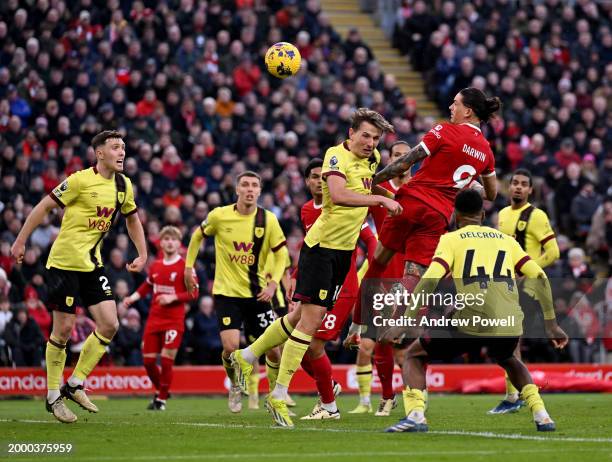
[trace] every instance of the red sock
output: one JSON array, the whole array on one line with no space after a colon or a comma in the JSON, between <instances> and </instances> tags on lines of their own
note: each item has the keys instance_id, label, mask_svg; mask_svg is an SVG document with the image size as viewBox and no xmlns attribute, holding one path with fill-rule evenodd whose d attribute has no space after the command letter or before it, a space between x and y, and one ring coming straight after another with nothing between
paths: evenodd
<instances>
[{"instance_id":1,"label":"red sock","mask_svg":"<svg viewBox=\"0 0 612 462\"><path fill-rule=\"evenodd\" d=\"M366 285L365 282L370 279L380 279L388 264L383 264L374 259L373 258L360 285L358 295L353 313L353 323L361 324L370 317L368 316L364 316L362 309L362 288L372 284L371 283ZM371 306L366 308L368 311L371 310Z\"/></svg>"},{"instance_id":2,"label":"red sock","mask_svg":"<svg viewBox=\"0 0 612 462\"><path fill-rule=\"evenodd\" d=\"M311 364L313 368L316 384L322 403L332 403L335 399L333 391L332 372L331 363L327 354L324 354L320 357L313 360L311 358Z\"/></svg>"},{"instance_id":3,"label":"red sock","mask_svg":"<svg viewBox=\"0 0 612 462\"><path fill-rule=\"evenodd\" d=\"M382 387L382 395L383 399L393 399L394 393L392 381L393 377L394 363L393 348L391 344L382 344L377 342L375 345L374 354L374 361Z\"/></svg>"},{"instance_id":4,"label":"red sock","mask_svg":"<svg viewBox=\"0 0 612 462\"><path fill-rule=\"evenodd\" d=\"M144 366L146 370L147 374L156 390L159 390L160 386L160 370L157 364L157 358L151 357L144 357L143 360Z\"/></svg>"},{"instance_id":5,"label":"red sock","mask_svg":"<svg viewBox=\"0 0 612 462\"><path fill-rule=\"evenodd\" d=\"M161 400L165 400L168 398L169 390L172 381L174 360L166 357L161 357L161 366L160 388L160 392L158 398Z\"/></svg>"},{"instance_id":6,"label":"red sock","mask_svg":"<svg viewBox=\"0 0 612 462\"><path fill-rule=\"evenodd\" d=\"M304 354L301 364L301 365L304 370L310 377L314 379L315 377L313 368L311 360L308 354Z\"/></svg>"}]
</instances>

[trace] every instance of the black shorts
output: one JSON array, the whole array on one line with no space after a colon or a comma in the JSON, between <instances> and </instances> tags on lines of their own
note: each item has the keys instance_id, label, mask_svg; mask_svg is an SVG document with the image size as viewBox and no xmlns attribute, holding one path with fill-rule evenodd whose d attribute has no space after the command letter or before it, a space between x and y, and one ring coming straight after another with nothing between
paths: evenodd
<instances>
[{"instance_id":1,"label":"black shorts","mask_svg":"<svg viewBox=\"0 0 612 462\"><path fill-rule=\"evenodd\" d=\"M331 310L338 296L351 265L352 251L323 248L318 245L310 247L304 243L300 253L298 265L298 275L293 300L326 307Z\"/></svg>"},{"instance_id":2,"label":"black shorts","mask_svg":"<svg viewBox=\"0 0 612 462\"><path fill-rule=\"evenodd\" d=\"M249 344L256 340L264 332L267 327L275 321L277 317L269 302L260 302L253 298L247 298L229 297L221 295L214 295L214 305L218 320L219 330L240 329L244 326L245 336Z\"/></svg>"},{"instance_id":3,"label":"black shorts","mask_svg":"<svg viewBox=\"0 0 612 462\"><path fill-rule=\"evenodd\" d=\"M64 313L75 314L77 305L88 307L95 305L103 301L114 300L114 295L108 279L103 268L99 267L90 272L86 272L65 270L52 267L47 270L47 282L49 297L49 308L53 310L57 310Z\"/></svg>"},{"instance_id":4,"label":"black shorts","mask_svg":"<svg viewBox=\"0 0 612 462\"><path fill-rule=\"evenodd\" d=\"M490 358L498 363L512 357L520 337L483 337L470 335L455 331L451 331L451 337L449 338L423 336L419 338L420 343L428 354L430 359L449 361L465 353L471 353L478 356L482 348L486 346L488 355Z\"/></svg>"}]
</instances>

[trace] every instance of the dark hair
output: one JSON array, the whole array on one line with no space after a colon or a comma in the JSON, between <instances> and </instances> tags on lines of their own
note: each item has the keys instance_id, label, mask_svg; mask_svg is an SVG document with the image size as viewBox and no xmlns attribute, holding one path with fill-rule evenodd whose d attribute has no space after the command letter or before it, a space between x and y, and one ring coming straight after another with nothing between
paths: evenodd
<instances>
[{"instance_id":1,"label":"dark hair","mask_svg":"<svg viewBox=\"0 0 612 462\"><path fill-rule=\"evenodd\" d=\"M108 139L123 139L122 135L119 131L113 130L106 130L99 133L93 137L92 141L92 145L95 151L99 147L105 144Z\"/></svg>"},{"instance_id":2,"label":"dark hair","mask_svg":"<svg viewBox=\"0 0 612 462\"><path fill-rule=\"evenodd\" d=\"M398 140L394 142L389 146L389 152L390 154L393 150L393 148L399 145L406 145L410 149L411 147L409 143L403 140Z\"/></svg>"},{"instance_id":3,"label":"dark hair","mask_svg":"<svg viewBox=\"0 0 612 462\"><path fill-rule=\"evenodd\" d=\"M520 168L515 170L512 174L510 178L510 182L515 177L513 176L519 175L527 177L529 180L529 184L530 188L533 185L532 176L531 172L529 170L522 168Z\"/></svg>"},{"instance_id":4,"label":"dark hair","mask_svg":"<svg viewBox=\"0 0 612 462\"><path fill-rule=\"evenodd\" d=\"M483 206L483 200L480 193L476 190L472 189L467 189L458 193L455 200L455 207L456 211L462 214L467 215L475 215L479 214L482 210Z\"/></svg>"},{"instance_id":5,"label":"dark hair","mask_svg":"<svg viewBox=\"0 0 612 462\"><path fill-rule=\"evenodd\" d=\"M395 132L393 125L389 122L379 113L373 110L366 108L358 108L353 114L351 118L351 128L354 130L358 130L363 122L367 122L373 125L384 133L388 132L393 133Z\"/></svg>"},{"instance_id":6,"label":"dark hair","mask_svg":"<svg viewBox=\"0 0 612 462\"><path fill-rule=\"evenodd\" d=\"M473 87L469 87L461 90L460 93L463 98L463 103L466 107L471 108L479 119L483 122L487 122L492 116L496 112L500 110L502 105L501 100L497 97L492 97L488 98L483 91Z\"/></svg>"},{"instance_id":7,"label":"dark hair","mask_svg":"<svg viewBox=\"0 0 612 462\"><path fill-rule=\"evenodd\" d=\"M324 161L320 158L313 158L307 165L304 172L304 177L307 178L309 177L311 172L313 169L322 167Z\"/></svg>"},{"instance_id":8,"label":"dark hair","mask_svg":"<svg viewBox=\"0 0 612 462\"><path fill-rule=\"evenodd\" d=\"M261 185L261 176L257 173L253 171L248 170L239 174L236 179L236 183L240 183L238 182L244 177L253 177L258 179Z\"/></svg>"}]
</instances>

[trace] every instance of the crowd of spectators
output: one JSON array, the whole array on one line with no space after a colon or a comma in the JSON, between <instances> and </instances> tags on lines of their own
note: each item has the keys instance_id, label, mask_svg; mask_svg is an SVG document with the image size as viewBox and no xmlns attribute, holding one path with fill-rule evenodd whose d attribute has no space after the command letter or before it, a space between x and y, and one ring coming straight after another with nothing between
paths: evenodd
<instances>
[{"instance_id":1,"label":"crowd of spectators","mask_svg":"<svg viewBox=\"0 0 612 462\"><path fill-rule=\"evenodd\" d=\"M37 365L42 358L24 348L19 358L5 354L21 345L42 345L50 330L43 269L50 246L59 229L60 214L53 214L32 236L22 265L15 266L8 252L27 214L41 198L73 171L89 167L96 160L89 141L101 129L117 129L124 133L128 152L124 172L132 180L152 257L157 254L158 232L164 224L178 225L188 240L191 231L213 208L234 201L234 175L246 169L257 170L264 178L261 204L279 216L294 262L303 236L298 216L301 205L308 199L301 173L307 162L346 137L353 108L370 106L391 120L397 131L384 142L402 139L414 144L435 120L420 117L396 85L395 76L384 73L356 28L342 40L316 0L133 0L37 0L33 2L6 0L0 6L0 281L0 364ZM602 48L594 65L576 65L572 46L553 56L555 74L546 66L548 45L555 29L553 0L511 16L480 0L457 9L456 2L444 2L441 12L422 7L424 2L407 2L399 11L398 37L410 37L409 49L417 67L429 75L432 95L445 107L457 85L474 85L501 96L505 104L504 116L485 130L494 143L500 176L525 163L541 178L537 197L548 198L552 190L564 208L555 224L580 246L588 234L596 251L604 252L612 236L612 201L597 207L612 180L612 153L604 152L610 137L606 116L612 67L602 68L610 39L609 24L600 6L595 18L586 15L592 41ZM147 310L146 302L127 310L120 301L140 284L144 276L127 273L124 263L136 257L122 223L106 239L103 252L117 301L122 325L110 349L113 363L140 364L139 346ZM218 363L220 345L210 290L214 268L213 250L209 241L197 268L203 295L190 312L178 363ZM268 46L281 40L297 44L304 62L298 76L278 81L265 71L262 58ZM577 2L575 23L564 21L560 32L582 33L583 2ZM82 313L69 352L77 354L80 341L91 327ZM456 64L446 73L454 82L440 81L437 64L445 65ZM471 73L458 74L465 58L473 60ZM523 50L539 41L541 54ZM451 47L451 60L437 59ZM410 24L417 24L424 29L411 34ZM512 10L513 2L497 2ZM532 15L539 21L539 29L532 25ZM580 59L595 59L582 53Z\"/></svg>"},{"instance_id":2,"label":"crowd of spectators","mask_svg":"<svg viewBox=\"0 0 612 462\"><path fill-rule=\"evenodd\" d=\"M447 1L434 2L436 7L422 0L403 0L397 11L393 41L403 54L408 55L412 65L426 76L426 90L443 112L458 91L467 86L473 86L501 98L503 105L502 115L484 128L495 150L498 177L520 167L527 168L534 176L534 204L547 211L560 242L561 260L548 272L552 277L593 278L596 272L603 276L610 275L612 240L612 46L612 8L609 3L584 0L565 2L560 0L524 1L499 0ZM612 314L606 304L596 304L597 296L585 296L586 303L577 303L577 292L558 290L558 310L571 313L570 319L583 324L578 330L568 327L574 334L579 333L585 338L610 321ZM495 222L495 211L506 204L506 198L490 206L491 218ZM573 353L573 358L582 360L594 357L583 352ZM591 339L586 350L593 351Z\"/></svg>"}]
</instances>

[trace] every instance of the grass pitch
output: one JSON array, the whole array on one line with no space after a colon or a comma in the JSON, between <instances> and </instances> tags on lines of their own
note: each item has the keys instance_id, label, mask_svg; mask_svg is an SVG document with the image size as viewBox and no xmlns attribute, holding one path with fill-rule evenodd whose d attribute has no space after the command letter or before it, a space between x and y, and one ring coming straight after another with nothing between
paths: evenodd
<instances>
[{"instance_id":1,"label":"grass pitch","mask_svg":"<svg viewBox=\"0 0 612 462\"><path fill-rule=\"evenodd\" d=\"M485 412L498 402L499 396L431 395L428 413L430 432L426 434L386 434L381 431L402 417L401 404L389 418L347 414L357 403L357 396L340 396L341 420L316 422L294 420L296 428L292 430L271 427L272 420L263 408L257 411L244 409L241 415L228 412L226 398L174 398L169 401L167 412L154 412L145 410L148 401L141 398L97 400L100 414L90 414L78 409L79 422L69 425L59 424L45 410L42 400L0 401L0 458L24 461L58 460L95 461L201 460L280 461L395 461L403 459L441 461L527 461L612 461L612 394L544 394L544 400L559 430L553 433L537 433L526 408L513 415L489 416ZM74 448L70 455L32 454L7 454L8 443L71 443ZM298 403L296 413L301 416L309 412L315 401L315 397L294 397ZM68 403L74 411L77 405Z\"/></svg>"}]
</instances>

